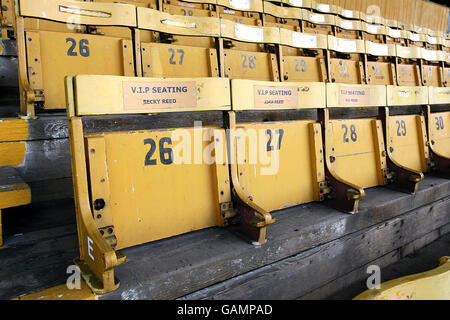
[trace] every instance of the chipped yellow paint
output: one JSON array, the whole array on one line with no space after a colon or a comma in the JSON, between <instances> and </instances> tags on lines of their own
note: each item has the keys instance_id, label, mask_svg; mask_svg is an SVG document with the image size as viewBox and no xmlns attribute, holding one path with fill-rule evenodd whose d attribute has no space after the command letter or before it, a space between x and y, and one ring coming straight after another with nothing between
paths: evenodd
<instances>
[{"instance_id":1,"label":"chipped yellow paint","mask_svg":"<svg viewBox=\"0 0 450 320\"><path fill-rule=\"evenodd\" d=\"M374 289L368 290L355 297L354 300L450 300L450 256L440 258L440 265L436 268L425 272L407 276L392 280L381 284L380 289Z\"/></svg>"},{"instance_id":2,"label":"chipped yellow paint","mask_svg":"<svg viewBox=\"0 0 450 320\"><path fill-rule=\"evenodd\" d=\"M4 142L21 141L28 139L28 124L26 120L19 119L13 118L0 118L0 142Z\"/></svg>"},{"instance_id":3,"label":"chipped yellow paint","mask_svg":"<svg viewBox=\"0 0 450 320\"><path fill-rule=\"evenodd\" d=\"M25 142L0 142L0 166L12 166L16 167L24 162L26 150L26 146Z\"/></svg>"},{"instance_id":4,"label":"chipped yellow paint","mask_svg":"<svg viewBox=\"0 0 450 320\"><path fill-rule=\"evenodd\" d=\"M44 290L40 292L35 293L14 298L13 300L97 300L97 296L91 291L84 281L81 281L81 289L68 289L66 284L61 285Z\"/></svg>"}]
</instances>

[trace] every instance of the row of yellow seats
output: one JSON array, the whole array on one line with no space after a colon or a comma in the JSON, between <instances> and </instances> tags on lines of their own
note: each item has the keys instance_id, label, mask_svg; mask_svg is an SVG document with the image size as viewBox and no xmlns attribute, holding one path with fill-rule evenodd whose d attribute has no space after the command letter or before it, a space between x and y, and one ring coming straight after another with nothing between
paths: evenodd
<instances>
[{"instance_id":1,"label":"row of yellow seats","mask_svg":"<svg viewBox=\"0 0 450 320\"><path fill-rule=\"evenodd\" d=\"M279 18L286 18L302 20L306 20L315 23L324 23L345 28L355 28L361 30L374 29L377 25L381 27L376 31L382 34L390 35L396 38L403 36L414 41L426 41L442 43L449 38L449 34L442 34L433 30L417 26L400 23L394 20L387 20L377 16L367 15L355 10L347 10L335 5L317 3L313 0L292 0L274 1L252 0L201 0L199 1L175 1L175 6L169 6L174 2L166 1L162 1L160 5L164 11L171 13L189 15L206 15L202 10L196 11L196 9L201 9L205 10L205 5L213 5L219 7L221 12L233 14L239 14L239 12L251 12L263 14L269 14ZM146 3L141 5L153 8L157 8L156 1L151 1L150 5ZM139 2L122 0L117 2L134 4L138 4ZM273 3L288 5L283 7L273 4ZM110 0L99 0L102 2L113 2ZM193 8L190 12L187 8ZM341 17L345 18L350 20L343 20Z\"/></svg>"},{"instance_id":2,"label":"row of yellow seats","mask_svg":"<svg viewBox=\"0 0 450 320\"><path fill-rule=\"evenodd\" d=\"M49 4L37 1L21 0L19 24L22 32L18 33L19 76L22 92L22 110L29 115L34 114L34 105L43 105L45 109L58 109L64 107L64 98L62 89L64 76L80 73L106 74L132 76L136 75L159 76L225 76L231 78L239 77L260 80L278 80L278 65L276 53L269 53L263 44L278 44L307 49L328 49L350 53L395 56L418 59L423 58L433 61L443 59L443 52L418 48L412 50L398 46L377 44L360 40L347 40L329 36L304 34L284 29L269 27L252 27L217 18L207 17L189 17L177 16L146 8L138 8L137 13L134 6L115 4L108 4L61 1ZM172 43L176 46L184 46L192 48L195 58L188 63L182 48L164 48L168 50L157 50ZM215 38L237 40L231 44L222 39L222 48L217 52ZM256 67L255 58L263 64L262 68ZM232 71L237 69L241 69L235 77ZM256 52L251 55L245 55L246 51ZM156 39L154 31L160 32ZM224 55L218 59L217 54ZM43 12L43 4L45 8L45 16Z\"/></svg>"},{"instance_id":3,"label":"row of yellow seats","mask_svg":"<svg viewBox=\"0 0 450 320\"><path fill-rule=\"evenodd\" d=\"M430 102L449 104L447 88L406 88L378 86L313 83L287 83L217 78L149 78L80 75L66 78L67 113L69 122L74 190L81 255L76 261L94 291L101 294L113 290L119 285L114 279L114 268L126 260L117 250L184 233L214 226L226 226L232 218L239 217L242 232L254 243L263 244L266 240L266 228L274 222L272 211L309 202L327 200L330 205L345 212L357 213L359 200L365 195L365 188L390 184L403 191L415 193L419 183L435 161L439 173L450 176L450 159L449 138L450 112L431 113L428 105L425 115L390 115L387 106L426 105ZM160 128L145 121L137 128L135 123L130 130L119 121L109 121L113 125L97 127L88 123L106 117L139 114L140 120L150 113L153 120L159 113L174 113L171 123ZM344 119L333 116L333 110L346 110L353 107L363 107L381 111L384 115ZM280 114L288 110L297 110L297 118L279 121L248 120L258 111ZM212 116L222 125L202 124L208 117L209 112L217 112ZM304 112L317 112L317 116L306 117ZM196 124L187 114L196 113Z\"/></svg>"}]
</instances>

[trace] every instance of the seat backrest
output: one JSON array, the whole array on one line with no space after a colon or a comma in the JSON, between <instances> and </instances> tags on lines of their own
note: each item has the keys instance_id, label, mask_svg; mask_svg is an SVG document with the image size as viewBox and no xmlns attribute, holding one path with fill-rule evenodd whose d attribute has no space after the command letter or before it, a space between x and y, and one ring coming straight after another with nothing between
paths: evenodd
<instances>
[{"instance_id":1,"label":"seat backrest","mask_svg":"<svg viewBox=\"0 0 450 320\"><path fill-rule=\"evenodd\" d=\"M216 40L220 35L220 19L215 17L205 17L174 15L152 9L138 8L138 26L140 37L140 47L142 70L142 75L146 77L219 77L218 57L216 47Z\"/></svg>"},{"instance_id":2,"label":"seat backrest","mask_svg":"<svg viewBox=\"0 0 450 320\"><path fill-rule=\"evenodd\" d=\"M314 13L308 10L304 9L301 11L303 12L302 27L303 32L310 33L318 33L328 35L333 35L333 30L335 23L335 15Z\"/></svg>"},{"instance_id":3,"label":"seat backrest","mask_svg":"<svg viewBox=\"0 0 450 320\"><path fill-rule=\"evenodd\" d=\"M383 25L367 23L363 21L362 20L361 25L364 40L367 40L378 43L385 43L385 41L386 27Z\"/></svg>"},{"instance_id":4,"label":"seat backrest","mask_svg":"<svg viewBox=\"0 0 450 320\"><path fill-rule=\"evenodd\" d=\"M64 77L81 73L94 74L135 76L135 70L132 37L132 28L136 26L136 14L135 7L130 5L114 3L97 3L61 0L52 2L31 0L20 0L20 4L18 34L19 75L23 97L27 96L27 104L30 100L34 105L41 106L45 109L61 109L65 108L64 85Z\"/></svg>"},{"instance_id":5,"label":"seat backrest","mask_svg":"<svg viewBox=\"0 0 450 320\"><path fill-rule=\"evenodd\" d=\"M300 31L300 22L302 18L302 9L294 7L283 7L273 4L270 2L265 1L264 4L264 17L263 15L264 26L278 27L288 29L294 31Z\"/></svg>"},{"instance_id":6,"label":"seat backrest","mask_svg":"<svg viewBox=\"0 0 450 320\"><path fill-rule=\"evenodd\" d=\"M399 86L421 86L421 81L419 61L421 57L422 52L420 47L413 47L415 46L406 47L396 44L396 54L400 61L397 65L397 73L396 71Z\"/></svg>"},{"instance_id":7,"label":"seat backrest","mask_svg":"<svg viewBox=\"0 0 450 320\"><path fill-rule=\"evenodd\" d=\"M385 174L387 169L387 165L381 120L372 117L351 119L337 117L333 119L328 119L325 124L325 144L327 165L332 174L361 188L366 188L386 184ZM335 84L327 83L327 109L334 108L365 107L386 107L386 87L382 85L365 85Z\"/></svg>"},{"instance_id":8,"label":"seat backrest","mask_svg":"<svg viewBox=\"0 0 450 320\"><path fill-rule=\"evenodd\" d=\"M422 66L422 81L423 85L427 86L431 86L440 87L444 86L444 74L445 70L444 67L444 63L446 59L446 56L444 52L440 50L434 50L423 48L421 48Z\"/></svg>"},{"instance_id":9,"label":"seat backrest","mask_svg":"<svg viewBox=\"0 0 450 320\"><path fill-rule=\"evenodd\" d=\"M326 187L322 143L322 132L320 124L313 118L297 118L300 120L278 121L242 121L230 124L230 159L233 183L234 189L242 189L238 194L246 193L257 206L261 207L268 211L272 211L307 202L323 200ZM294 82L286 83L235 79L231 81L232 91L232 110L241 113L248 111L260 111L278 113L291 110L321 109L325 107L325 83L306 83Z\"/></svg>"},{"instance_id":10,"label":"seat backrest","mask_svg":"<svg viewBox=\"0 0 450 320\"><path fill-rule=\"evenodd\" d=\"M416 113L414 114L389 114L386 120L386 147L389 157L398 164L416 171L423 172L428 172L430 158L428 149L425 117ZM392 107L415 106L427 105L429 100L428 95L428 89L425 87L413 87L391 86L390 84L387 88L387 106Z\"/></svg>"},{"instance_id":11,"label":"seat backrest","mask_svg":"<svg viewBox=\"0 0 450 320\"><path fill-rule=\"evenodd\" d=\"M275 52L275 44L279 44L280 40L279 28L271 27L257 27L234 23L232 20L221 19L221 40L223 44L220 52L221 58L222 74L231 79L248 79L270 81L279 81L279 75L277 59Z\"/></svg>"},{"instance_id":12,"label":"seat backrest","mask_svg":"<svg viewBox=\"0 0 450 320\"><path fill-rule=\"evenodd\" d=\"M101 125L88 125L89 121L123 116L153 114L172 112L181 112L182 118L194 111L225 111L230 109L230 95L229 80L220 78L173 78L169 79L82 75L67 79L69 103L68 110L72 156L77 203L85 203L90 210L86 212L76 212L92 219L103 238L116 250L206 227L224 225L223 204L228 205L231 200L228 172L226 165L225 130L218 126L195 127L192 123L186 127L177 125L177 117L172 117L172 123L160 129L150 122L138 128L134 125L132 129L118 126L115 121ZM206 159L207 152L221 161L216 162Z\"/></svg>"},{"instance_id":13,"label":"seat backrest","mask_svg":"<svg viewBox=\"0 0 450 320\"><path fill-rule=\"evenodd\" d=\"M261 19L261 15L263 12L263 0L216 0L216 9L220 17L225 17L230 19L230 15L237 17L244 17L256 19ZM233 20L232 16L230 20Z\"/></svg>"},{"instance_id":14,"label":"seat backrest","mask_svg":"<svg viewBox=\"0 0 450 320\"><path fill-rule=\"evenodd\" d=\"M326 82L328 78L324 51L327 49L327 36L320 34L309 34L296 32L284 29L280 29L281 44L280 53L280 69L282 81L303 81Z\"/></svg>"},{"instance_id":15,"label":"seat backrest","mask_svg":"<svg viewBox=\"0 0 450 320\"><path fill-rule=\"evenodd\" d=\"M427 114L428 126L428 132L429 146L431 151L440 157L450 159L450 111L437 111L431 112L433 107L440 105L450 105L450 88L446 87L445 88L433 87L429 86L428 89L429 105Z\"/></svg>"},{"instance_id":16,"label":"seat backrest","mask_svg":"<svg viewBox=\"0 0 450 320\"><path fill-rule=\"evenodd\" d=\"M364 62L361 56L365 54L365 47L364 40L357 40L343 39L328 35L328 48L330 55L328 62L331 82L344 83L363 84L365 79Z\"/></svg>"},{"instance_id":17,"label":"seat backrest","mask_svg":"<svg viewBox=\"0 0 450 320\"><path fill-rule=\"evenodd\" d=\"M397 83L395 66L396 52L395 44L387 44L377 43L366 40L365 43L365 49L367 57L366 68L366 79L368 84L380 85L378 84L387 85L394 85Z\"/></svg>"},{"instance_id":18,"label":"seat backrest","mask_svg":"<svg viewBox=\"0 0 450 320\"><path fill-rule=\"evenodd\" d=\"M340 38L349 39L361 39L361 35L360 34L362 30L361 22L359 20L355 20L343 19L339 17L335 17L336 32L336 36Z\"/></svg>"}]
</instances>

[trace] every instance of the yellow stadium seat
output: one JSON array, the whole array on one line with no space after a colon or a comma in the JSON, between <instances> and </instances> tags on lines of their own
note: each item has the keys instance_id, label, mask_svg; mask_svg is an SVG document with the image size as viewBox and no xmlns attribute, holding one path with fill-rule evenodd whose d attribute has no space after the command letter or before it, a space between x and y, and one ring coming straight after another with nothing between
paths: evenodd
<instances>
[{"instance_id":1,"label":"yellow stadium seat","mask_svg":"<svg viewBox=\"0 0 450 320\"><path fill-rule=\"evenodd\" d=\"M385 42L386 27L383 25L367 23L363 21L362 20L361 25L363 37L365 40L370 41L376 43L380 43L384 44Z\"/></svg>"},{"instance_id":2,"label":"yellow stadium seat","mask_svg":"<svg viewBox=\"0 0 450 320\"><path fill-rule=\"evenodd\" d=\"M362 84L365 82L364 61L361 56L365 54L365 45L363 40L355 40L343 39L328 35L328 60L329 77L332 83L345 83Z\"/></svg>"},{"instance_id":3,"label":"yellow stadium seat","mask_svg":"<svg viewBox=\"0 0 450 320\"><path fill-rule=\"evenodd\" d=\"M303 15L302 24L302 31L308 33L318 33L328 35L334 35L333 29L335 24L335 16L330 14L322 14L314 13L310 11L303 9L302 12L303 12L302 17Z\"/></svg>"},{"instance_id":4,"label":"yellow stadium seat","mask_svg":"<svg viewBox=\"0 0 450 320\"><path fill-rule=\"evenodd\" d=\"M143 77L219 77L218 57L216 47L216 40L220 35L220 19L213 17L205 17L174 15L151 9L137 8L140 46L141 60Z\"/></svg>"},{"instance_id":5,"label":"yellow stadium seat","mask_svg":"<svg viewBox=\"0 0 450 320\"><path fill-rule=\"evenodd\" d=\"M327 36L320 34L309 34L296 32L284 29L280 29L281 43L279 53L281 62L280 67L281 77L282 81L296 81L327 82L328 78L326 62Z\"/></svg>"},{"instance_id":6,"label":"yellow stadium seat","mask_svg":"<svg viewBox=\"0 0 450 320\"><path fill-rule=\"evenodd\" d=\"M407 47L396 45L396 53L398 60L396 67L397 81L397 85L402 86L421 86L421 79L419 62L421 58L421 47Z\"/></svg>"},{"instance_id":7,"label":"yellow stadium seat","mask_svg":"<svg viewBox=\"0 0 450 320\"><path fill-rule=\"evenodd\" d=\"M267 81L279 81L279 74L275 44L280 43L280 37L279 28L271 27L255 27L237 23L222 18L221 23L220 56L221 74L226 77L232 79L249 79Z\"/></svg>"},{"instance_id":8,"label":"yellow stadium seat","mask_svg":"<svg viewBox=\"0 0 450 320\"><path fill-rule=\"evenodd\" d=\"M66 84L73 178L80 252L80 258L75 260L88 284L96 293L102 294L114 290L118 285L114 279L114 267L125 261L125 257L116 250L213 226L224 226L235 213L232 205L229 172L227 164L225 129L212 125L199 127L195 123L181 128L174 124L171 129L157 127L134 129L118 128L114 123L111 127L88 129L82 126L94 116L141 114L175 112L206 111L230 111L230 86L228 78L141 78L108 76L80 75L66 78Z\"/></svg>"},{"instance_id":9,"label":"yellow stadium seat","mask_svg":"<svg viewBox=\"0 0 450 320\"><path fill-rule=\"evenodd\" d=\"M231 173L233 188L241 203L248 204L253 210L238 209L243 220L254 221L255 226L251 228L249 222L242 225L255 235L253 240L263 244L266 230L258 227L259 225L266 226L273 221L269 212L313 201L321 201L329 191L325 179L322 143L322 132L320 124L315 120L300 117L296 120L286 121L238 121L237 117L246 111L283 112L283 110L320 108L325 108L325 83L285 83L235 79L231 81L232 87L232 105L233 111L229 113L229 141Z\"/></svg>"},{"instance_id":10,"label":"yellow stadium seat","mask_svg":"<svg viewBox=\"0 0 450 320\"><path fill-rule=\"evenodd\" d=\"M366 65L366 75L368 84L379 85L397 85L396 71L395 67L396 51L395 45L391 44L374 43L366 40L365 43L365 49L367 58Z\"/></svg>"},{"instance_id":11,"label":"yellow stadium seat","mask_svg":"<svg viewBox=\"0 0 450 320\"><path fill-rule=\"evenodd\" d=\"M284 7L278 6L264 0L264 12L263 21L264 26L277 27L287 29L294 31L300 31L300 22L302 19L302 11L300 8L290 7Z\"/></svg>"},{"instance_id":12,"label":"yellow stadium seat","mask_svg":"<svg viewBox=\"0 0 450 320\"><path fill-rule=\"evenodd\" d=\"M330 180L330 186L335 194L334 199L334 205L347 212L356 213L358 209L358 202L365 194L364 189L376 186L380 186L391 183L400 190L414 193L417 189L417 183L423 179L423 174L398 166L386 156L382 120L375 117L357 117L357 112L352 118L345 118L332 116L333 109L352 108L358 107L373 108L386 107L386 87L382 85L329 84L327 86L327 109L324 110L323 119L325 134L325 151L327 167L327 176Z\"/></svg>"},{"instance_id":13,"label":"yellow stadium seat","mask_svg":"<svg viewBox=\"0 0 450 320\"><path fill-rule=\"evenodd\" d=\"M20 0L20 9L17 30L17 39L19 66L19 83L21 91L21 107L22 113L30 117L34 117L35 107L40 107L46 110L53 109L61 109L65 108L64 89L64 76L82 73L95 74L135 76L135 68L132 35L132 27L136 27L136 11L134 6L115 3L95 3L76 1L54 1Z\"/></svg>"},{"instance_id":14,"label":"yellow stadium seat","mask_svg":"<svg viewBox=\"0 0 450 320\"><path fill-rule=\"evenodd\" d=\"M431 270L421 273L410 275L395 279L382 283L378 289L376 288L370 289L360 294L353 299L356 300L450 300L450 257L446 256L439 259L439 266Z\"/></svg>"},{"instance_id":15,"label":"yellow stadium seat","mask_svg":"<svg viewBox=\"0 0 450 320\"><path fill-rule=\"evenodd\" d=\"M444 87L444 77L444 65L446 58L444 51L421 48L422 66L422 82L424 86Z\"/></svg>"},{"instance_id":16,"label":"yellow stadium seat","mask_svg":"<svg viewBox=\"0 0 450 320\"><path fill-rule=\"evenodd\" d=\"M424 113L426 118L428 133L428 143L432 165L431 170L436 172L450 179L450 111L439 110L439 106L445 105L447 108L450 103L450 88L428 87L429 93L429 105L425 106Z\"/></svg>"}]
</instances>

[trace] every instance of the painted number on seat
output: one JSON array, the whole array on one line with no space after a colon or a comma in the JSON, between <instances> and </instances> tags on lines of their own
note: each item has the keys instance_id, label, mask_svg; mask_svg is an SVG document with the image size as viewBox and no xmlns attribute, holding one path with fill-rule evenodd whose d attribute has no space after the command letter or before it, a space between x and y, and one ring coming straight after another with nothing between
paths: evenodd
<instances>
[{"instance_id":1,"label":"painted number on seat","mask_svg":"<svg viewBox=\"0 0 450 320\"><path fill-rule=\"evenodd\" d=\"M406 128L406 124L404 120L399 121L399 120L396 121L397 127L397 136L406 136L407 131Z\"/></svg>"},{"instance_id":2,"label":"painted number on seat","mask_svg":"<svg viewBox=\"0 0 450 320\"><path fill-rule=\"evenodd\" d=\"M269 129L266 130L266 136L267 134L269 138L267 144L267 151L280 150L283 137L284 133L284 130L282 129L276 129L274 133L278 135L278 142L277 140L276 150L275 147L273 144L273 131Z\"/></svg>"},{"instance_id":3,"label":"painted number on seat","mask_svg":"<svg viewBox=\"0 0 450 320\"><path fill-rule=\"evenodd\" d=\"M170 137L164 137L159 140L159 154L160 162L165 165L169 165L173 163L173 151L171 148L165 147L165 144L172 145L172 141ZM157 165L157 159L153 157L155 152L157 148L155 140L150 138L144 140L144 145L150 145L150 149L145 158L145 166Z\"/></svg>"},{"instance_id":4,"label":"painted number on seat","mask_svg":"<svg viewBox=\"0 0 450 320\"><path fill-rule=\"evenodd\" d=\"M302 60L299 60L296 58L294 59L296 63L295 70L297 72L306 72L306 64L305 60L301 59Z\"/></svg>"},{"instance_id":5,"label":"painted number on seat","mask_svg":"<svg viewBox=\"0 0 450 320\"><path fill-rule=\"evenodd\" d=\"M87 39L81 39L79 42L79 52L82 57L89 57L90 55L90 51L88 46L89 42ZM77 43L75 39L71 38L66 38L66 43L70 43L70 46L67 52L68 57L69 56L78 56L78 54L76 50Z\"/></svg>"},{"instance_id":6,"label":"painted number on seat","mask_svg":"<svg viewBox=\"0 0 450 320\"><path fill-rule=\"evenodd\" d=\"M245 68L255 69L256 65L255 63L256 57L254 56L248 56L244 54L241 55L241 56L243 60L242 63L242 67Z\"/></svg>"},{"instance_id":7,"label":"painted number on seat","mask_svg":"<svg viewBox=\"0 0 450 320\"><path fill-rule=\"evenodd\" d=\"M356 128L354 124L350 125L350 139L354 142L358 141L357 140L357 137ZM344 129L343 141L344 143L348 143L349 142L348 133L349 129L347 125L343 124L342 127L342 129Z\"/></svg>"},{"instance_id":8,"label":"painted number on seat","mask_svg":"<svg viewBox=\"0 0 450 320\"><path fill-rule=\"evenodd\" d=\"M169 63L176 66L177 62L175 59L176 54L179 54L178 65L182 65L183 63L184 54L184 50L182 49L178 49L176 50L172 48L169 48L168 50L171 54L170 58L169 59Z\"/></svg>"},{"instance_id":9,"label":"painted number on seat","mask_svg":"<svg viewBox=\"0 0 450 320\"><path fill-rule=\"evenodd\" d=\"M188 10L186 11L185 9L181 9L181 11L185 17L186 15L191 16L193 15L193 11L192 10Z\"/></svg>"},{"instance_id":10,"label":"painted number on seat","mask_svg":"<svg viewBox=\"0 0 450 320\"><path fill-rule=\"evenodd\" d=\"M435 117L436 123L435 121L436 126L436 130L443 130L444 128L444 121L442 116L438 116L440 117Z\"/></svg>"}]
</instances>

